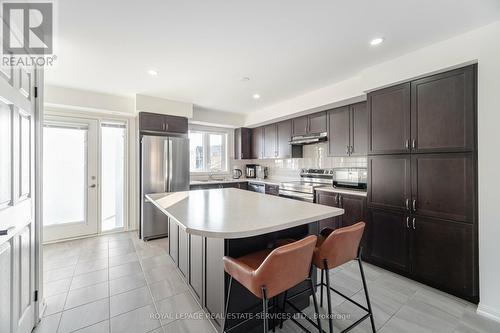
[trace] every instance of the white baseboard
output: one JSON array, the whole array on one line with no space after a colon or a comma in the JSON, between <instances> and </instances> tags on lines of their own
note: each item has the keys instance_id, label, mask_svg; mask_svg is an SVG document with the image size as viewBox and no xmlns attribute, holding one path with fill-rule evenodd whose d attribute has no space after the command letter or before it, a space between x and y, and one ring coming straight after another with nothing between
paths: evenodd
<instances>
[{"instance_id":1,"label":"white baseboard","mask_svg":"<svg viewBox=\"0 0 500 333\"><path fill-rule=\"evenodd\" d=\"M480 315L486 317L495 321L500 322L500 310L489 306L484 305L480 303L478 306L476 313Z\"/></svg>"}]
</instances>

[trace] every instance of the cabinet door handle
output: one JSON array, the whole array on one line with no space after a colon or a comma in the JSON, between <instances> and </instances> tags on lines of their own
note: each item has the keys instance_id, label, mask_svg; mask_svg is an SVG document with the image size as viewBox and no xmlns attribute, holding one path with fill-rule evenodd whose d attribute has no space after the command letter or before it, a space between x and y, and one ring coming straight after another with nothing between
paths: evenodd
<instances>
[{"instance_id":1,"label":"cabinet door handle","mask_svg":"<svg viewBox=\"0 0 500 333\"><path fill-rule=\"evenodd\" d=\"M349 155L353 155L352 154L354 151L354 147L352 146L350 146L350 151Z\"/></svg>"},{"instance_id":2,"label":"cabinet door handle","mask_svg":"<svg viewBox=\"0 0 500 333\"><path fill-rule=\"evenodd\" d=\"M410 210L409 203L409 199L408 197L405 201L405 204L406 210Z\"/></svg>"},{"instance_id":3,"label":"cabinet door handle","mask_svg":"<svg viewBox=\"0 0 500 333\"><path fill-rule=\"evenodd\" d=\"M343 205L343 200L342 195L339 194L339 204L341 208Z\"/></svg>"},{"instance_id":4,"label":"cabinet door handle","mask_svg":"<svg viewBox=\"0 0 500 333\"><path fill-rule=\"evenodd\" d=\"M409 218L407 215L406 220L406 226L408 230L409 228Z\"/></svg>"},{"instance_id":5,"label":"cabinet door handle","mask_svg":"<svg viewBox=\"0 0 500 333\"><path fill-rule=\"evenodd\" d=\"M339 194L336 194L335 197L335 202L338 206L339 202Z\"/></svg>"},{"instance_id":6,"label":"cabinet door handle","mask_svg":"<svg viewBox=\"0 0 500 333\"><path fill-rule=\"evenodd\" d=\"M408 150L409 150L410 146L409 148L409 140L406 140L405 143L405 149Z\"/></svg>"},{"instance_id":7,"label":"cabinet door handle","mask_svg":"<svg viewBox=\"0 0 500 333\"><path fill-rule=\"evenodd\" d=\"M348 156L350 152L350 148L349 145L347 146L345 147L347 147L346 149L346 153Z\"/></svg>"},{"instance_id":8,"label":"cabinet door handle","mask_svg":"<svg viewBox=\"0 0 500 333\"><path fill-rule=\"evenodd\" d=\"M414 212L416 212L416 200L415 198L412 202L412 207Z\"/></svg>"},{"instance_id":9,"label":"cabinet door handle","mask_svg":"<svg viewBox=\"0 0 500 333\"><path fill-rule=\"evenodd\" d=\"M413 150L416 149L416 141L414 138L412 141L412 148Z\"/></svg>"},{"instance_id":10,"label":"cabinet door handle","mask_svg":"<svg viewBox=\"0 0 500 333\"><path fill-rule=\"evenodd\" d=\"M412 226L414 231L416 228L415 226L416 222L415 224L416 220L414 217L412 220Z\"/></svg>"}]
</instances>

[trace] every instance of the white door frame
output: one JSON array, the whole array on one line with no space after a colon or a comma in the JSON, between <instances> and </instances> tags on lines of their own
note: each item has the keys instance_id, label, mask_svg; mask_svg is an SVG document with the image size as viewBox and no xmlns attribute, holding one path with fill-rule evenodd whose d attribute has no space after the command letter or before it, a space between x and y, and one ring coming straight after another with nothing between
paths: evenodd
<instances>
[{"instance_id":1,"label":"white door frame","mask_svg":"<svg viewBox=\"0 0 500 333\"><path fill-rule=\"evenodd\" d=\"M44 124L49 123L60 124L69 128L83 125L88 128L87 133L86 151L87 155L86 160L86 185L85 208L85 217L84 221L76 221L72 223L68 223L56 225L44 226L44 243L49 242L89 236L98 234L98 202L99 198L98 193L100 179L98 173L99 169L98 165L99 161L98 150L99 141L98 122L92 119L73 118L69 117L46 116L44 120Z\"/></svg>"}]
</instances>

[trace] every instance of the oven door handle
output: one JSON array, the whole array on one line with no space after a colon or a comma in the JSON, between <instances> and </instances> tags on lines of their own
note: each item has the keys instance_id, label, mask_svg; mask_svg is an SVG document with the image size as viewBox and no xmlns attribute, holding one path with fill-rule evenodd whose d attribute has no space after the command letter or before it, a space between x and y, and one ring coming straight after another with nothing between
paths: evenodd
<instances>
[{"instance_id":1,"label":"oven door handle","mask_svg":"<svg viewBox=\"0 0 500 333\"><path fill-rule=\"evenodd\" d=\"M279 192L279 196L282 197L287 198L304 201L310 202L314 202L314 195L310 194L301 193L297 192L280 189Z\"/></svg>"}]
</instances>

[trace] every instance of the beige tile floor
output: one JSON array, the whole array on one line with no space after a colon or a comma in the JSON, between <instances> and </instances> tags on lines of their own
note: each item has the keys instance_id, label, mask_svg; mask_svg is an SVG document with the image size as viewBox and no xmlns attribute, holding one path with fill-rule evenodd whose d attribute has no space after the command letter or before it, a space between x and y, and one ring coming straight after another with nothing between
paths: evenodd
<instances>
[{"instance_id":1,"label":"beige tile floor","mask_svg":"<svg viewBox=\"0 0 500 333\"><path fill-rule=\"evenodd\" d=\"M166 239L144 242L137 239L135 233L121 233L48 245L44 246L44 290L47 306L44 316L34 333L95 332L167 333L188 332L214 332L213 327L202 315L201 309L178 274L173 263L166 253ZM377 330L384 333L403 332L500 332L500 324L475 314L475 305L366 263L365 268ZM332 285L363 304L365 299L357 265L352 262L330 272ZM338 296L333 296L334 313L345 316L343 320L334 321L337 331L348 326L361 316L362 312ZM288 321L280 332L301 332L294 324ZM355 328L352 332L370 332L369 320ZM173 314L158 321L149 315L156 312ZM179 318L181 314L191 314L188 319ZM312 306L305 311L312 312Z\"/></svg>"}]
</instances>

